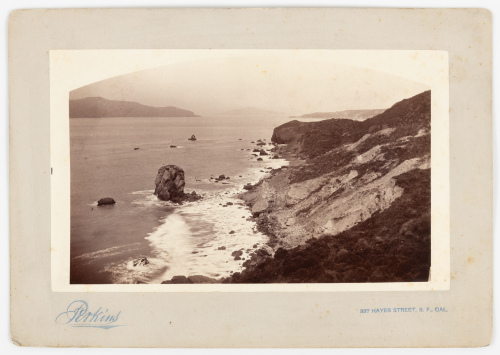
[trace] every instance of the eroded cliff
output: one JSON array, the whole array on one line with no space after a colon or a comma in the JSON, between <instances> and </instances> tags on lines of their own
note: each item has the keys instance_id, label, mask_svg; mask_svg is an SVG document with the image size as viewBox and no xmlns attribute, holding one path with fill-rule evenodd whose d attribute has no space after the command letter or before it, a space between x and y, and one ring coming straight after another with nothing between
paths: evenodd
<instances>
[{"instance_id":1,"label":"eroded cliff","mask_svg":"<svg viewBox=\"0 0 500 355\"><path fill-rule=\"evenodd\" d=\"M247 262L247 269L225 282L334 282L425 281L429 276L430 258L430 115L431 92L428 91L397 103L384 112L363 122L336 119L308 123L293 121L276 128L272 138L273 142L287 145L279 147L278 153L301 159L301 163L273 171L272 175L241 196L251 207L260 230L270 235L270 244L275 250L274 258L256 256Z\"/></svg>"}]
</instances>

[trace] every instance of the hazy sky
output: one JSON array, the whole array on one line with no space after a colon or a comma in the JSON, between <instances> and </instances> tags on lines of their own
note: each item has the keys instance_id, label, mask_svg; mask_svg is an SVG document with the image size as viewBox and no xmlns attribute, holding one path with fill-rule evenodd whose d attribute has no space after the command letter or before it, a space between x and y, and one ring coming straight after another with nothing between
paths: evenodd
<instances>
[{"instance_id":1,"label":"hazy sky","mask_svg":"<svg viewBox=\"0 0 500 355\"><path fill-rule=\"evenodd\" d=\"M174 106L192 111L201 115L208 115L239 108L252 107L282 112L291 115L295 115L316 112L327 112L354 109L372 109L387 108L399 101L429 89L426 85L402 77L364 68L335 63L331 61L309 60L283 53L283 55L230 57L193 60L135 72L100 81L74 90L70 94L70 99L98 96L114 100L133 101L152 106Z\"/></svg>"}]
</instances>

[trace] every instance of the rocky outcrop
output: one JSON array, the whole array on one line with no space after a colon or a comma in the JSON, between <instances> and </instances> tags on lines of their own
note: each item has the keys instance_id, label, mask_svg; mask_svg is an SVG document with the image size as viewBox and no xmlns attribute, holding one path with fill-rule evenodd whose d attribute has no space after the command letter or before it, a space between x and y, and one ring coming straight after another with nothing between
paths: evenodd
<instances>
[{"instance_id":1,"label":"rocky outcrop","mask_svg":"<svg viewBox=\"0 0 500 355\"><path fill-rule=\"evenodd\" d=\"M175 165L165 165L160 168L156 177L155 182L155 189L154 194L160 199L166 201L174 201L172 202L180 201L184 195L185 179L185 175L183 169Z\"/></svg>"},{"instance_id":2,"label":"rocky outcrop","mask_svg":"<svg viewBox=\"0 0 500 355\"><path fill-rule=\"evenodd\" d=\"M97 204L99 206L114 205L116 203L114 199L109 197L107 197L99 200Z\"/></svg>"},{"instance_id":3,"label":"rocky outcrop","mask_svg":"<svg viewBox=\"0 0 500 355\"><path fill-rule=\"evenodd\" d=\"M212 284L219 283L220 281L216 279L205 276L199 275L195 275L187 277L180 275L182 276L175 276L170 280L163 281L161 284Z\"/></svg>"},{"instance_id":4,"label":"rocky outcrop","mask_svg":"<svg viewBox=\"0 0 500 355\"><path fill-rule=\"evenodd\" d=\"M133 265L134 267L139 266L145 266L149 264L149 260L144 256L142 256L134 260L133 261Z\"/></svg>"},{"instance_id":5,"label":"rocky outcrop","mask_svg":"<svg viewBox=\"0 0 500 355\"><path fill-rule=\"evenodd\" d=\"M275 128L272 141L287 146L278 148L287 156L299 155L303 160L283 169L274 169L270 176L262 180L241 196L249 206L259 231L269 236L269 244L276 251L273 258L255 258L247 261L245 270L232 276L225 282L330 282L425 281L429 274L430 255L430 91L397 103L383 113L362 122L338 119L315 122L303 122L293 121Z\"/></svg>"},{"instance_id":6,"label":"rocky outcrop","mask_svg":"<svg viewBox=\"0 0 500 355\"><path fill-rule=\"evenodd\" d=\"M267 201L264 199L258 199L253 205L251 210L253 215L256 216L260 215L260 214L268 209L269 205L268 201Z\"/></svg>"},{"instance_id":7,"label":"rocky outcrop","mask_svg":"<svg viewBox=\"0 0 500 355\"><path fill-rule=\"evenodd\" d=\"M181 203L185 201L195 201L203 198L194 191L189 194L184 193L185 181L185 175L183 169L175 165L166 165L159 168L155 181L155 189L154 194L160 199L164 201L171 201L177 203Z\"/></svg>"}]
</instances>

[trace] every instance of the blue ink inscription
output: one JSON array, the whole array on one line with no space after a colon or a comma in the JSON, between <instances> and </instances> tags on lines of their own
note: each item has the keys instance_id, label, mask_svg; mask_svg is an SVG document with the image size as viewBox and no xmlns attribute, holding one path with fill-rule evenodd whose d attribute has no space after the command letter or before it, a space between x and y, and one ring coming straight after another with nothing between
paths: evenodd
<instances>
[{"instance_id":1,"label":"blue ink inscription","mask_svg":"<svg viewBox=\"0 0 500 355\"><path fill-rule=\"evenodd\" d=\"M427 312L431 313L436 312L442 312L446 313L449 311L444 307L427 307L426 308L420 307L418 309L415 307L410 307L388 308L363 308L359 310L359 313L370 313L374 314L383 313L418 313Z\"/></svg>"},{"instance_id":2,"label":"blue ink inscription","mask_svg":"<svg viewBox=\"0 0 500 355\"><path fill-rule=\"evenodd\" d=\"M95 328L108 329L121 326L121 325L113 324L118 321L121 311L115 314L109 313L109 309L104 310L101 306L94 312L90 311L87 302L80 300L76 300L69 304L66 311L59 314L55 320L57 324L64 325L68 325L74 327L91 327Z\"/></svg>"}]
</instances>

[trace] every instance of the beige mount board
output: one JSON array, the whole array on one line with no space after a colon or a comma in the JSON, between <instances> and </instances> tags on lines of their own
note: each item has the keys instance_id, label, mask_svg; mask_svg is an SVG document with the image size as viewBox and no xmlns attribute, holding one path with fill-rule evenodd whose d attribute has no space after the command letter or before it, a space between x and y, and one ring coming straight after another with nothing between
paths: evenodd
<instances>
[{"instance_id":1,"label":"beige mount board","mask_svg":"<svg viewBox=\"0 0 500 355\"><path fill-rule=\"evenodd\" d=\"M481 9L358 9L208 9L20 10L12 13L9 22L10 169L11 259L11 336L14 343L24 346L119 347L437 347L484 346L490 343L492 328L492 105L491 82L492 68L491 13ZM368 65L396 76L405 71L406 79L424 83L432 91L432 264L429 281L412 283L230 284L161 285L119 284L69 284L69 229L69 142L67 100L71 90L108 78L164 64L176 56L205 55L227 57L229 51L254 54L326 56L356 66ZM414 72L410 71L412 54L422 68Z\"/></svg>"}]
</instances>

